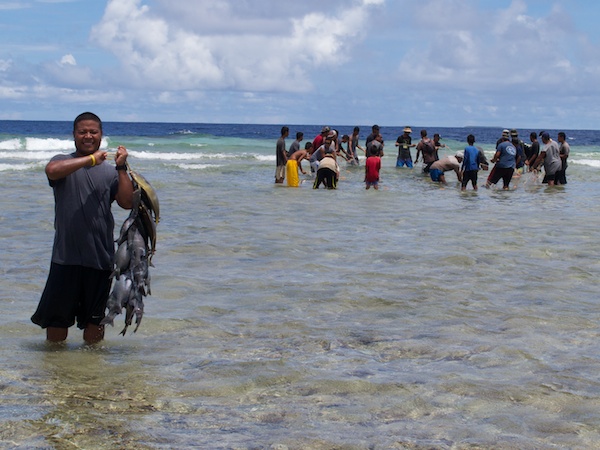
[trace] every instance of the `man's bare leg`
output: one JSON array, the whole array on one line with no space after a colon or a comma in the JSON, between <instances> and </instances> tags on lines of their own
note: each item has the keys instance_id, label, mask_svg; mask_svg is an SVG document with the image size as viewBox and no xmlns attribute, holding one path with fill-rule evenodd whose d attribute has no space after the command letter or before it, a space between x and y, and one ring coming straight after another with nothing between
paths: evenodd
<instances>
[{"instance_id":1,"label":"man's bare leg","mask_svg":"<svg viewBox=\"0 0 600 450\"><path fill-rule=\"evenodd\" d=\"M88 344L94 344L99 342L103 340L104 336L104 326L100 325L88 324L83 333L83 337L84 341Z\"/></svg>"},{"instance_id":2,"label":"man's bare leg","mask_svg":"<svg viewBox=\"0 0 600 450\"><path fill-rule=\"evenodd\" d=\"M46 332L47 336L47 340L51 342L61 342L66 340L68 333L68 328L52 327L47 327Z\"/></svg>"}]
</instances>

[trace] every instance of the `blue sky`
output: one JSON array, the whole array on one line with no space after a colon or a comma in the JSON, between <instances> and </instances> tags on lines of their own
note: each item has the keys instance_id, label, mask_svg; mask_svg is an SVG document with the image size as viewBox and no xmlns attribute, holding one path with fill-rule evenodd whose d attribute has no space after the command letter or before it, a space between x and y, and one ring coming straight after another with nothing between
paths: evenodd
<instances>
[{"instance_id":1,"label":"blue sky","mask_svg":"<svg viewBox=\"0 0 600 450\"><path fill-rule=\"evenodd\" d=\"M84 110L94 111L107 121L130 121L365 125L491 126L529 128L600 129L600 30L595 22L600 15L600 2L579 0L544 1L540 0L301 0L0 0L0 119L69 120Z\"/></svg>"}]
</instances>

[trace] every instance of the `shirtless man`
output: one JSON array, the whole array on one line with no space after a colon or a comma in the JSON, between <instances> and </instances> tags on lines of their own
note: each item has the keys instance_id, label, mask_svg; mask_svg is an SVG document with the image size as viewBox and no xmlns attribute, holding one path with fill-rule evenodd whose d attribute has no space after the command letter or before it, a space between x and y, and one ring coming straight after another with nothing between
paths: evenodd
<instances>
[{"instance_id":1,"label":"shirtless man","mask_svg":"<svg viewBox=\"0 0 600 450\"><path fill-rule=\"evenodd\" d=\"M422 154L423 164L423 173L429 173L431 166L436 160L436 149L433 140L429 139L427 135L427 130L424 129L420 131L421 139L417 146L417 152L416 157L414 162L418 163L420 154Z\"/></svg>"},{"instance_id":2,"label":"shirtless man","mask_svg":"<svg viewBox=\"0 0 600 450\"><path fill-rule=\"evenodd\" d=\"M432 181L447 184L445 177L444 172L454 170L457 175L458 181L462 182L461 164L463 160L464 152L458 152L453 156L447 156L439 160L432 163L429 169L429 174Z\"/></svg>"},{"instance_id":3,"label":"shirtless man","mask_svg":"<svg viewBox=\"0 0 600 450\"><path fill-rule=\"evenodd\" d=\"M308 150L304 149L301 149L294 152L288 159L286 165L287 183L289 187L298 187L300 183L298 174L298 170L300 170L302 174L306 174L305 170L302 168L301 163L302 160L310 158L310 154Z\"/></svg>"}]
</instances>

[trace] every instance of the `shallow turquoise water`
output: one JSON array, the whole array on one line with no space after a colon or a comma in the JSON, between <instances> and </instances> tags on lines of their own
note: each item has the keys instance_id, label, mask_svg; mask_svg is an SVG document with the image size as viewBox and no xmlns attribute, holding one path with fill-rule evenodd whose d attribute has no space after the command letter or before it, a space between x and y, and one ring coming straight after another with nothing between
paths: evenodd
<instances>
[{"instance_id":1,"label":"shallow turquoise water","mask_svg":"<svg viewBox=\"0 0 600 450\"><path fill-rule=\"evenodd\" d=\"M137 333L121 337L122 316L98 347L83 346L79 330L73 330L65 347L47 346L42 331L29 321L47 277L53 232L53 199L43 173L43 158L19 170L4 168L1 179L0 235L3 247L0 288L0 413L2 446L32 448L548 448L592 448L600 439L600 364L597 285L600 232L596 226L597 168L592 164L571 164L568 186L548 189L525 176L514 191L484 190L460 193L452 174L447 188L434 185L414 171L395 169L393 152L384 158L381 191L364 191L362 169L344 169L338 191L312 190L308 180L299 190L273 185L273 142L242 140L237 145L197 142L203 157L167 156L184 152L181 146L155 148L144 138L129 162L155 186L161 201L158 250L153 260L152 295L147 299L145 317ZM128 214L114 211L119 224ZM31 163L22 156L17 165Z\"/></svg>"}]
</instances>

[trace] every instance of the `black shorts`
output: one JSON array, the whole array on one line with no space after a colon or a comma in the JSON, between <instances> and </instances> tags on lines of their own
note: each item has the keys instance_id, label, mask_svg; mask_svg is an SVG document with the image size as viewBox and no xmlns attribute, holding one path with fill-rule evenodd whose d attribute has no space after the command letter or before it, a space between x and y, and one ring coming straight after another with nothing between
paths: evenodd
<instances>
[{"instance_id":1,"label":"black shorts","mask_svg":"<svg viewBox=\"0 0 600 450\"><path fill-rule=\"evenodd\" d=\"M487 180L492 184L496 184L501 178L503 181L503 187L508 188L514 172L514 168L498 168L494 167L493 173L491 175L491 180Z\"/></svg>"},{"instance_id":2,"label":"black shorts","mask_svg":"<svg viewBox=\"0 0 600 450\"><path fill-rule=\"evenodd\" d=\"M463 175L462 186L462 187L466 187L469 181L472 181L472 186L477 186L478 176L478 171L476 170L470 170L468 171L464 171Z\"/></svg>"},{"instance_id":3,"label":"black shorts","mask_svg":"<svg viewBox=\"0 0 600 450\"><path fill-rule=\"evenodd\" d=\"M550 181L554 181L558 179L557 176L558 172L557 172L550 174L546 173L543 179L542 183L547 183Z\"/></svg>"},{"instance_id":4,"label":"black shorts","mask_svg":"<svg viewBox=\"0 0 600 450\"><path fill-rule=\"evenodd\" d=\"M317 171L317 175L313 187L314 189L318 189L322 182L327 189L336 189L337 185L337 174L334 170L327 168L319 168Z\"/></svg>"},{"instance_id":5,"label":"black shorts","mask_svg":"<svg viewBox=\"0 0 600 450\"><path fill-rule=\"evenodd\" d=\"M111 282L110 276L111 272L79 266L68 266L52 263L46 284L36 311L31 318L32 322L44 328L51 327L67 328L73 325L76 319L78 328L85 329L88 324L98 325L105 316L106 303L110 292Z\"/></svg>"}]
</instances>

